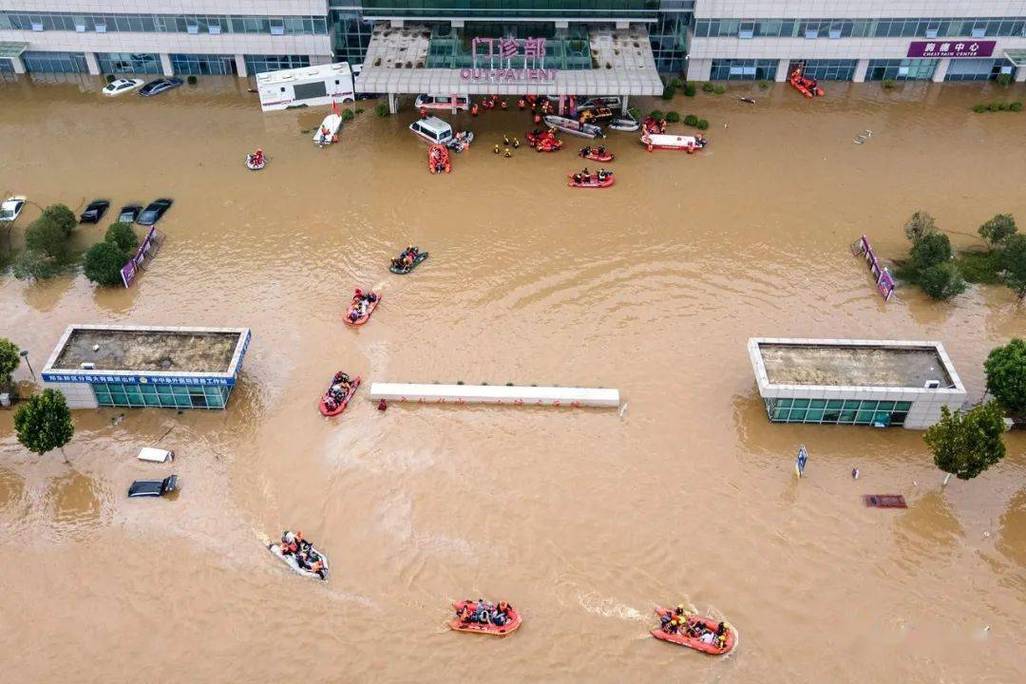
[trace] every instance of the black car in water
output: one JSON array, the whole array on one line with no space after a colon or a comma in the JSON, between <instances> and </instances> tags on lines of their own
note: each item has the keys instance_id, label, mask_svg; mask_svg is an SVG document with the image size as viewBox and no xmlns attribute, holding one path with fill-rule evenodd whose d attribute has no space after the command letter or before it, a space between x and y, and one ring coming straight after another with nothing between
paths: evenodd
<instances>
[{"instance_id":1,"label":"black car in water","mask_svg":"<svg viewBox=\"0 0 1026 684\"><path fill-rule=\"evenodd\" d=\"M165 212L169 209L173 202L173 200L165 198L160 198L150 203L142 212L136 220L139 225L150 226L158 222Z\"/></svg>"},{"instance_id":2,"label":"black car in water","mask_svg":"<svg viewBox=\"0 0 1026 684\"><path fill-rule=\"evenodd\" d=\"M152 96L181 86L183 83L182 79L176 78L161 78L149 82L140 88L139 95L144 96Z\"/></svg>"},{"instance_id":3,"label":"black car in water","mask_svg":"<svg viewBox=\"0 0 1026 684\"><path fill-rule=\"evenodd\" d=\"M111 203L107 200L93 200L82 213L79 218L79 223L98 223L109 207Z\"/></svg>"},{"instance_id":4,"label":"black car in water","mask_svg":"<svg viewBox=\"0 0 1026 684\"><path fill-rule=\"evenodd\" d=\"M118 218L118 222L130 224L134 222L142 210L141 205L131 204L130 205L126 205L121 208Z\"/></svg>"}]
</instances>

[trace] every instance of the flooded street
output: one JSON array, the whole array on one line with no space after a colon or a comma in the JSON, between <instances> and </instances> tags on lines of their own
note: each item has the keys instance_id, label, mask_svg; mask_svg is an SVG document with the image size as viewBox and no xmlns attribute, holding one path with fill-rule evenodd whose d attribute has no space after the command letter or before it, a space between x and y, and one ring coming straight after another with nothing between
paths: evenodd
<instances>
[{"instance_id":1,"label":"flooded street","mask_svg":"<svg viewBox=\"0 0 1026 684\"><path fill-rule=\"evenodd\" d=\"M479 136L444 178L428 175L425 148L406 128L415 113L379 120L370 101L332 149L316 149L309 137L324 111L263 113L244 83L210 78L156 98L100 98L97 85L2 83L0 191L79 209L96 196L120 205L172 196L160 254L131 289L96 289L79 273L36 285L0 276L0 334L28 350L37 374L69 323L251 327L254 334L239 384L224 412L117 409L77 412L67 467L56 453L36 458L16 443L10 411L0 412L0 681L17 681L170 681L282 681L303 672L327 681L429 681L504 678L508 681L1011 682L1026 679L1026 437L1010 433L1006 460L969 483L955 480L945 488L918 431L769 424L745 349L751 336L941 340L974 401L984 392L982 363L991 348L1026 332L1026 312L1005 287L974 287L950 303L934 303L907 286L885 305L849 244L865 232L883 259L905 256L904 220L917 208L931 212L959 248L977 243L976 226L1001 211L1026 222L1026 130L1022 113L971 113L974 102L1023 98L1021 89L909 83L887 93L874 85L832 84L824 100L807 101L782 86L676 99L671 108L709 119L709 148L697 155L645 151L634 134L610 132L617 185L600 193L566 188L579 140L551 156L523 147L510 160L491 154L491 144L532 127L523 112L460 115ZM340 367L369 381L501 383L617 387L626 411L392 406L380 414L363 388L341 418L323 419L315 402ZM711 658L652 640L653 605L678 602L722 616L740 629L740 647L726 659ZM454 634L445 625L451 600L480 596L509 599L524 615L524 628L504 641ZM333 577L325 586L288 573L260 544L287 528L301 528L331 559ZM159 445L175 449L182 490L174 500L127 500L129 482L167 470L133 457L170 430ZM353 286L380 288L383 302L367 327L347 329L340 320ZM410 242L432 254L411 276L389 275L388 260ZM865 493L905 494L908 511L865 509ZM243 156L261 145L271 160L263 173L247 172ZM792 460L801 442L811 453L806 479L796 483ZM76 248L101 239L106 222L75 229ZM16 246L40 208L31 205L10 236Z\"/></svg>"}]
</instances>

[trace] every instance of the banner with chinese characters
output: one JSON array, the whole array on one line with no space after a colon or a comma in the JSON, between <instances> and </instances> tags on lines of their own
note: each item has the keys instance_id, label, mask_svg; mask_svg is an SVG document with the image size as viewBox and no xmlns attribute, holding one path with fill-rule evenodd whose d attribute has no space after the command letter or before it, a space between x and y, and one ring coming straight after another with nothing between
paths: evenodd
<instances>
[{"instance_id":1,"label":"banner with chinese characters","mask_svg":"<svg viewBox=\"0 0 1026 684\"><path fill-rule=\"evenodd\" d=\"M993 53L997 41L991 40L962 40L938 41L914 41L910 43L907 54L908 58L943 58L947 57L962 58L979 58L990 57Z\"/></svg>"},{"instance_id":2,"label":"banner with chinese characters","mask_svg":"<svg viewBox=\"0 0 1026 684\"><path fill-rule=\"evenodd\" d=\"M121 373L116 374L94 373L63 373L59 371L42 373L43 382L58 383L85 383L89 384L100 383L125 384L180 385L226 386L231 387L235 385L235 378L224 376L219 377L199 376L142 375Z\"/></svg>"},{"instance_id":3,"label":"banner with chinese characters","mask_svg":"<svg viewBox=\"0 0 1026 684\"><path fill-rule=\"evenodd\" d=\"M486 66L490 69L512 68L519 66L541 70L545 69L546 39L531 37L520 39L506 37L502 38L474 37L471 42L472 65L476 69Z\"/></svg>"}]
</instances>

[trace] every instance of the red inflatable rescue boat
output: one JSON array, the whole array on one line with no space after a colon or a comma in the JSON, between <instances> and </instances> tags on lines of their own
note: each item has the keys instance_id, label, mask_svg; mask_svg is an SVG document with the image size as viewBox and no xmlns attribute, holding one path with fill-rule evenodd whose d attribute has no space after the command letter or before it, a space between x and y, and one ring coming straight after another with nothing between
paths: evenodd
<instances>
[{"instance_id":1,"label":"red inflatable rescue boat","mask_svg":"<svg viewBox=\"0 0 1026 684\"><path fill-rule=\"evenodd\" d=\"M428 150L428 166L429 170L432 174L445 172L446 173L451 172L451 166L449 152L445 146L438 144L432 144Z\"/></svg>"},{"instance_id":2,"label":"red inflatable rescue boat","mask_svg":"<svg viewBox=\"0 0 1026 684\"><path fill-rule=\"evenodd\" d=\"M812 98L818 96L823 96L825 93L816 80L803 76L803 67L800 65L794 68L790 74L788 80L790 84L807 98Z\"/></svg>"},{"instance_id":3,"label":"red inflatable rescue boat","mask_svg":"<svg viewBox=\"0 0 1026 684\"><path fill-rule=\"evenodd\" d=\"M533 147L539 152L555 152L562 148L564 142L557 138L553 131L549 130L542 131L536 130L527 132L525 136L528 142L529 146Z\"/></svg>"},{"instance_id":4,"label":"red inflatable rescue boat","mask_svg":"<svg viewBox=\"0 0 1026 684\"><path fill-rule=\"evenodd\" d=\"M660 627L651 630L651 635L657 639L693 649L711 655L724 655L732 651L740 640L736 628L724 622L725 630L725 644L721 647L715 638L712 644L701 641L700 637L690 636L679 632L673 633L668 632ZM719 622L711 618L685 613L688 623L700 625L705 631L715 633L718 627ZM660 618L673 616L673 611L665 608L658 607L654 610Z\"/></svg>"},{"instance_id":5,"label":"red inflatable rescue boat","mask_svg":"<svg viewBox=\"0 0 1026 684\"><path fill-rule=\"evenodd\" d=\"M448 623L451 629L455 631L485 634L495 636L505 636L511 634L521 626L522 620L521 616L512 606L508 607L508 621L503 625L465 621L458 617L466 607L473 611L477 602L469 600L464 600L453 603L453 609L457 615Z\"/></svg>"},{"instance_id":6,"label":"red inflatable rescue boat","mask_svg":"<svg viewBox=\"0 0 1026 684\"><path fill-rule=\"evenodd\" d=\"M599 162L610 162L615 159L615 155L601 148L597 148L585 147L580 150L579 155L583 158Z\"/></svg>"},{"instance_id":7,"label":"red inflatable rescue boat","mask_svg":"<svg viewBox=\"0 0 1026 684\"><path fill-rule=\"evenodd\" d=\"M381 296L372 292L364 294L361 290L357 289L344 317L344 321L347 325L360 326L367 322L381 300ZM368 298L373 296L373 300Z\"/></svg>"},{"instance_id":8,"label":"red inflatable rescue boat","mask_svg":"<svg viewBox=\"0 0 1026 684\"><path fill-rule=\"evenodd\" d=\"M356 391L361 382L361 378L358 375L356 378L349 380L349 390L339 398L335 392L336 386L347 377L342 371L338 371L335 375L331 384L320 400L319 405L320 412L327 417L335 416L343 412Z\"/></svg>"}]
</instances>

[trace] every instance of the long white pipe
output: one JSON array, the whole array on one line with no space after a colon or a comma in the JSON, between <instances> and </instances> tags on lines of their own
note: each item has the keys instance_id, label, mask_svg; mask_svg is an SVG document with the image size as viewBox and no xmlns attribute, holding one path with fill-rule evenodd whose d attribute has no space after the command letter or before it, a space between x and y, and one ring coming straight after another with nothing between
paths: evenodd
<instances>
[{"instance_id":1,"label":"long white pipe","mask_svg":"<svg viewBox=\"0 0 1026 684\"><path fill-rule=\"evenodd\" d=\"M384 399L389 402L405 402L459 404L479 403L538 406L600 407L618 408L620 401L619 393L617 389L595 388L545 387L516 386L372 383L369 396L374 400Z\"/></svg>"}]
</instances>

